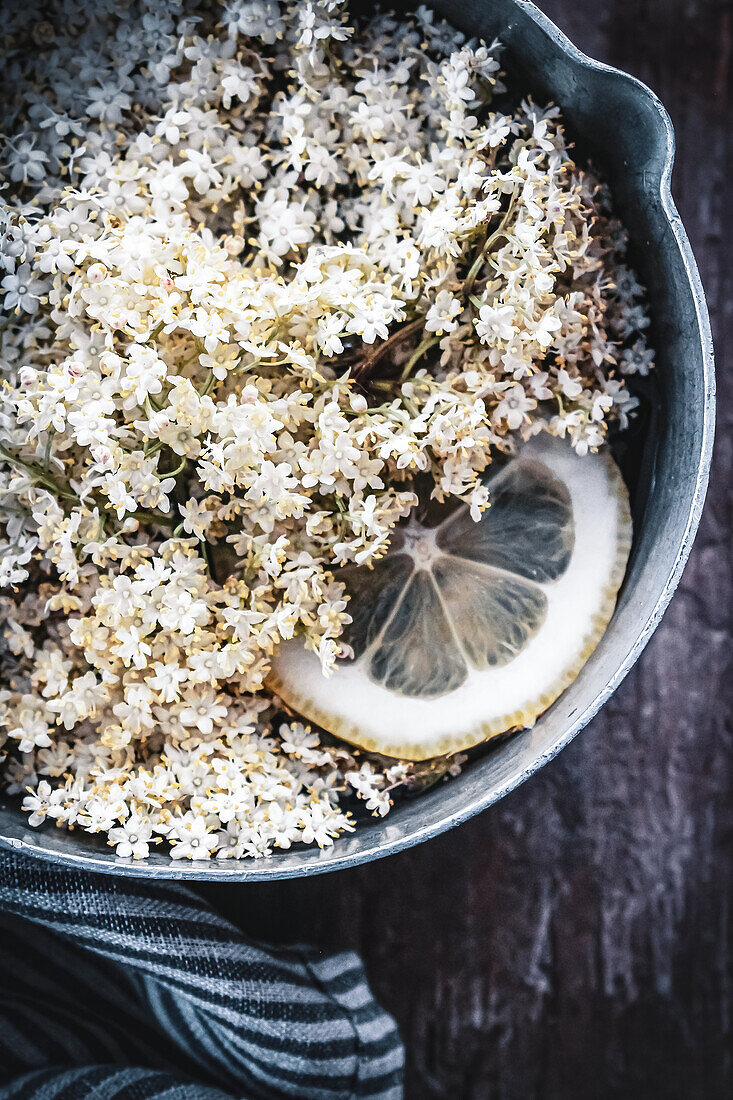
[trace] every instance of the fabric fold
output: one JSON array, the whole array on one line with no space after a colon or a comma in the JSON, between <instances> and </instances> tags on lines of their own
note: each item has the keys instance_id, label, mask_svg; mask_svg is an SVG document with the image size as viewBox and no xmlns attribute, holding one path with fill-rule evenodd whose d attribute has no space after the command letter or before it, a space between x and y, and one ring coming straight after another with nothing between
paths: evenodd
<instances>
[{"instance_id":1,"label":"fabric fold","mask_svg":"<svg viewBox=\"0 0 733 1100\"><path fill-rule=\"evenodd\" d=\"M219 1100L219 1096L248 1100L296 1097L300 1100L348 1100L365 1097L400 1100L404 1053L394 1021L372 998L360 958L352 952L327 954L309 947L273 948L253 944L191 889L182 885L89 874L2 852L0 859L0 959L4 988L0 1013L0 1100L29 1097L53 1100L129 1097L144 1100Z\"/></svg>"}]
</instances>

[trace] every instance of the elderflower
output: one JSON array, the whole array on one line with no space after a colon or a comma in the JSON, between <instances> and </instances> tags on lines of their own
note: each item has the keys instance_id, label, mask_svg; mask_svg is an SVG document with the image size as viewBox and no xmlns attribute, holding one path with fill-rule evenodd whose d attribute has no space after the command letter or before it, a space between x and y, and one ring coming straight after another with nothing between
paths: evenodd
<instances>
[{"instance_id":1,"label":"elderflower","mask_svg":"<svg viewBox=\"0 0 733 1100\"><path fill-rule=\"evenodd\" d=\"M103 833L119 858L143 859L158 845L175 859L262 858L298 843L328 847L365 813L383 817L401 791L459 771L465 757L413 766L350 749L285 713L266 685L272 655L282 640L297 636L332 669L349 616L342 567L377 562L424 493L464 501L477 521L492 502L483 475L496 456L540 430L568 438L580 455L604 445L610 425L625 426L638 403L626 381L653 369L644 292L625 260L626 233L612 215L608 189L574 159L557 108L505 96L499 44L467 39L422 6L413 16L352 17L344 0L172 0L122 4L62 1L50 31L39 0L4 14L8 92L1 108L0 296L6 317L0 337L5 399L0 434L0 740L6 789L21 798L29 822Z\"/></svg>"}]
</instances>

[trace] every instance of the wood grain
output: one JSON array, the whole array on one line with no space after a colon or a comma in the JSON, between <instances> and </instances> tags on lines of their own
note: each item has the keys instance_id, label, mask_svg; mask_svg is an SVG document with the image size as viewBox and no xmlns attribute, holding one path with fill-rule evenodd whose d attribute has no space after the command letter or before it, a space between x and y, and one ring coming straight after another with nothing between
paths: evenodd
<instances>
[{"instance_id":1,"label":"wood grain","mask_svg":"<svg viewBox=\"0 0 733 1100\"><path fill-rule=\"evenodd\" d=\"M257 937L353 947L363 953L375 992L400 1023L408 1054L407 1097L416 1100L593 1100L597 1098L711 1100L733 1096L731 911L733 906L733 731L731 727L731 541L733 312L731 6L724 0L545 0L540 6L586 51L640 76L655 89L671 112L679 136L674 191L698 257L715 325L721 411L713 476L703 523L679 592L641 660L608 705L571 747L523 788L471 823L414 851L354 871L310 881L215 890L215 899Z\"/></svg>"}]
</instances>

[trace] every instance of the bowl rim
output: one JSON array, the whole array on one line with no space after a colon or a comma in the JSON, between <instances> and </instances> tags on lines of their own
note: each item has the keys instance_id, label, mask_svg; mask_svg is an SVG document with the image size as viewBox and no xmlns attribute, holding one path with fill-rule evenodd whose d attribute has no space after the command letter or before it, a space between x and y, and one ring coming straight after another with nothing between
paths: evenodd
<instances>
[{"instance_id":1,"label":"bowl rim","mask_svg":"<svg viewBox=\"0 0 733 1100\"><path fill-rule=\"evenodd\" d=\"M337 853L337 844L323 861L312 859L294 867L278 867L276 860L249 860L199 863L154 865L147 862L105 858L95 852L65 852L45 846L42 831L27 839L0 835L0 849L8 849L66 868L146 879L195 881L215 883L273 881L311 876L354 867L404 851L460 825L510 793L538 771L574 739L611 696L637 660L660 621L678 585L700 523L709 477L715 429L715 377L712 333L704 289L686 231L671 194L671 182L675 153L675 133L669 114L656 94L644 82L618 68L596 60L579 49L531 0L511 0L541 31L582 69L608 74L634 87L654 111L665 137L664 161L660 174L659 193L662 209L674 235L692 293L701 348L704 403L696 477L689 512L677 552L656 603L616 671L601 691L584 707L548 751L539 754L528 767L518 771L486 793L469 800L466 805L404 835L358 852Z\"/></svg>"}]
</instances>

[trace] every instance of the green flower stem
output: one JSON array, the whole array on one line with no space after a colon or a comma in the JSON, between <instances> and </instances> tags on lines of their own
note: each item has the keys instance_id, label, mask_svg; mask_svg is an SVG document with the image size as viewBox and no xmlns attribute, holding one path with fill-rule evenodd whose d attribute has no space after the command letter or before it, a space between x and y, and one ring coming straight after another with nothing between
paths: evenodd
<instances>
[{"instance_id":1,"label":"green flower stem","mask_svg":"<svg viewBox=\"0 0 733 1100\"><path fill-rule=\"evenodd\" d=\"M401 374L400 381L404 381L408 378L417 362L426 354L426 352L439 343L439 336L434 336L423 340L417 347L404 366Z\"/></svg>"},{"instance_id":2,"label":"green flower stem","mask_svg":"<svg viewBox=\"0 0 733 1100\"><path fill-rule=\"evenodd\" d=\"M38 485L46 488L55 494L58 499L71 501L77 505L82 503L80 498L68 487L39 466L35 464L22 459L0 444L0 457L10 464L23 470ZM173 518L162 513L158 513L143 510L128 514L129 518L133 518L144 524L156 524L164 527L172 525ZM100 515L100 536L104 529L104 518ZM114 511L107 505L105 511ZM185 457L181 469L187 460Z\"/></svg>"},{"instance_id":3,"label":"green flower stem","mask_svg":"<svg viewBox=\"0 0 733 1100\"><path fill-rule=\"evenodd\" d=\"M482 246L470 267L463 285L463 293L465 297L470 297L476 280L481 268L497 239L504 234L508 223L516 205L518 189L514 188L507 209L504 213L496 230L487 236Z\"/></svg>"},{"instance_id":4,"label":"green flower stem","mask_svg":"<svg viewBox=\"0 0 733 1100\"><path fill-rule=\"evenodd\" d=\"M49 466L51 449L55 432L51 426L47 433L47 439L44 454L44 466Z\"/></svg>"},{"instance_id":5,"label":"green flower stem","mask_svg":"<svg viewBox=\"0 0 733 1100\"><path fill-rule=\"evenodd\" d=\"M175 477L182 473L186 466L189 458L184 454L179 464L175 469L169 471L161 472L160 475L162 478Z\"/></svg>"},{"instance_id":6,"label":"green flower stem","mask_svg":"<svg viewBox=\"0 0 733 1100\"><path fill-rule=\"evenodd\" d=\"M215 385L217 380L213 371L210 370L205 383L201 390L198 391L200 396L206 396L211 392Z\"/></svg>"},{"instance_id":7,"label":"green flower stem","mask_svg":"<svg viewBox=\"0 0 733 1100\"><path fill-rule=\"evenodd\" d=\"M491 219L489 219L481 236L481 246L478 250L471 266L464 281L462 289L462 293L466 296L470 294L479 271L483 263L486 253L488 228Z\"/></svg>"},{"instance_id":8,"label":"green flower stem","mask_svg":"<svg viewBox=\"0 0 733 1100\"><path fill-rule=\"evenodd\" d=\"M174 517L165 514L141 510L132 513L128 513L123 519L132 518L143 524L156 524L165 527L171 527Z\"/></svg>"},{"instance_id":9,"label":"green flower stem","mask_svg":"<svg viewBox=\"0 0 733 1100\"><path fill-rule=\"evenodd\" d=\"M39 465L22 459L0 443L0 457L10 464L24 471L36 484L52 490L62 499L69 499L79 502L78 496L70 490L68 486L54 477Z\"/></svg>"},{"instance_id":10,"label":"green flower stem","mask_svg":"<svg viewBox=\"0 0 733 1100\"><path fill-rule=\"evenodd\" d=\"M209 544L204 540L199 540L199 544L201 555L206 566L207 571L213 578L212 559Z\"/></svg>"}]
</instances>

